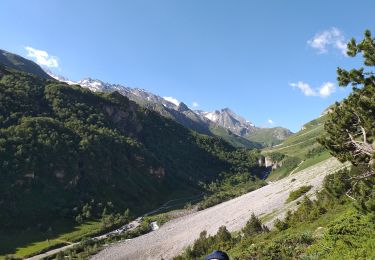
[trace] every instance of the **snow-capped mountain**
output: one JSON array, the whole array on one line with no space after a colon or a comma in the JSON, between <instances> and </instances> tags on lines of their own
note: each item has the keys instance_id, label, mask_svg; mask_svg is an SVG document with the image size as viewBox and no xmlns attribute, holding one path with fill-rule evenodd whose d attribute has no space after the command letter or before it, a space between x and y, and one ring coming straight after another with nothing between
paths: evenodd
<instances>
[{"instance_id":1,"label":"snow-capped mountain","mask_svg":"<svg viewBox=\"0 0 375 260\"><path fill-rule=\"evenodd\" d=\"M212 111L214 112L197 111L195 112L215 123L225 128L230 130L234 133L240 136L245 136L253 132L256 128L254 124L249 121L246 120L242 117L236 114L231 110L228 108L223 108L225 109L218 110Z\"/></svg>"},{"instance_id":2,"label":"snow-capped mountain","mask_svg":"<svg viewBox=\"0 0 375 260\"><path fill-rule=\"evenodd\" d=\"M49 75L57 80L64 82L71 85L79 85L88 89L94 92L112 92L117 91L123 95L128 97L129 99L134 101L138 103L139 102L144 101L161 104L166 107L171 108L176 110L178 109L178 105L166 99L159 96L146 91L146 90L138 88L133 88L117 84L113 84L107 83L97 79L87 78L77 81L72 81L62 76L55 75L51 72L46 70Z\"/></svg>"},{"instance_id":3,"label":"snow-capped mountain","mask_svg":"<svg viewBox=\"0 0 375 260\"><path fill-rule=\"evenodd\" d=\"M72 81L60 76L55 75L49 71L46 71L49 75L57 80L62 81L71 85L76 84L95 92L112 92L116 91L142 106L155 111L164 116L172 119L178 122L184 126L202 134L213 135L219 136L236 146L253 147L266 144L262 141L258 143L252 140L252 135L259 136L259 133L265 133L266 138L272 139L271 145L280 142L292 133L286 128L262 128L256 127L253 123L238 115L228 108L208 112L197 110L192 110L185 104L170 97L162 97L149 92L143 89L130 87L117 84L106 83L100 80L89 78L85 78L76 82Z\"/></svg>"}]
</instances>

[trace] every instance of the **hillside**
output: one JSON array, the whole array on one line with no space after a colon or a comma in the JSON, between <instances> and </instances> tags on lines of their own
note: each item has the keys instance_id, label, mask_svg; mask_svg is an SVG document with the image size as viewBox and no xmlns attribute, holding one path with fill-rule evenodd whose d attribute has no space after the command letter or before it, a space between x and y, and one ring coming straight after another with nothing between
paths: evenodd
<instances>
[{"instance_id":1,"label":"hillside","mask_svg":"<svg viewBox=\"0 0 375 260\"><path fill-rule=\"evenodd\" d=\"M89 89L94 92L103 92L108 93L117 91L131 100L143 107L153 110L166 117L172 119L186 127L199 133L222 138L236 147L251 148L259 148L263 146L270 146L278 144L291 134L289 130L281 127L275 128L260 128L253 125L227 108L220 111L211 112L197 111L192 110L182 102L179 104L174 104L159 96L142 89L136 88L131 88L123 85L106 83L97 79L85 78L79 81L75 82L60 76L55 76L52 72L43 70L39 65L32 61L15 54L0 49L0 63L8 67L47 79L55 79L71 85L79 85ZM219 120L212 120L210 115L217 113Z\"/></svg>"},{"instance_id":2,"label":"hillside","mask_svg":"<svg viewBox=\"0 0 375 260\"><path fill-rule=\"evenodd\" d=\"M194 111L203 118L207 119L213 124L217 127L221 127L228 130L232 132L238 136L249 141L257 144L261 147L268 147L276 145L280 143L293 133L288 129L280 127L266 128L258 127L249 121L242 117L238 115L229 108L223 108L225 109L216 110L212 112L207 112L198 110Z\"/></svg>"},{"instance_id":3,"label":"hillside","mask_svg":"<svg viewBox=\"0 0 375 260\"><path fill-rule=\"evenodd\" d=\"M0 64L2 64L8 67L21 71L33 74L46 79L51 79L51 77L38 65L32 61L24 58L18 55L0 49Z\"/></svg>"},{"instance_id":4,"label":"hillside","mask_svg":"<svg viewBox=\"0 0 375 260\"><path fill-rule=\"evenodd\" d=\"M54 229L54 223L75 223L100 218L104 215L122 213L127 207L135 214L149 210L172 198L199 194L205 189L200 183L207 183L221 178L219 174L225 172L229 174L242 173L251 174L257 167L257 151L245 150L238 150L221 139L200 135L152 111L142 108L117 92L96 94L79 86L72 86L53 80L47 80L28 74L18 72L0 66L0 162L1 170L0 179L1 187L0 220L2 233L6 229L8 236L18 229L37 227L41 230Z\"/></svg>"},{"instance_id":5,"label":"hillside","mask_svg":"<svg viewBox=\"0 0 375 260\"><path fill-rule=\"evenodd\" d=\"M300 131L290 136L280 144L271 148L263 149L262 153L274 168L267 179L274 180L287 176L288 174L297 172L326 159L331 157L328 151L319 144L317 140L324 133L324 123L328 115L324 114L318 118L311 121L305 124Z\"/></svg>"},{"instance_id":6,"label":"hillside","mask_svg":"<svg viewBox=\"0 0 375 260\"><path fill-rule=\"evenodd\" d=\"M262 147L271 147L279 144L286 140L287 138L293 134L290 130L285 128L279 127L274 127L272 128L255 128L254 131L244 136L246 139L251 141L257 143L261 144Z\"/></svg>"}]
</instances>

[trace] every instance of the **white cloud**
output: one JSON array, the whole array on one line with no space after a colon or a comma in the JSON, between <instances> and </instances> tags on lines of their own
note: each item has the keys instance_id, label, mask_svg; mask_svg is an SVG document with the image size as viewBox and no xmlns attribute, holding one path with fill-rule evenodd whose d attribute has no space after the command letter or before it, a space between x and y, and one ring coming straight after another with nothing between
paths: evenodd
<instances>
[{"instance_id":1,"label":"white cloud","mask_svg":"<svg viewBox=\"0 0 375 260\"><path fill-rule=\"evenodd\" d=\"M199 104L198 103L194 101L192 104L193 107L195 108L199 107Z\"/></svg>"},{"instance_id":2,"label":"white cloud","mask_svg":"<svg viewBox=\"0 0 375 260\"><path fill-rule=\"evenodd\" d=\"M346 51L347 53L347 41L344 36L342 31L334 27L333 27L328 30L315 34L315 36L307 42L311 47L319 51L317 52L320 53L327 53L328 51L328 47L335 48L339 50L343 55L347 56Z\"/></svg>"},{"instance_id":3,"label":"white cloud","mask_svg":"<svg viewBox=\"0 0 375 260\"><path fill-rule=\"evenodd\" d=\"M334 91L335 93L335 86L334 84L330 82L325 82L327 83L323 83L321 87L319 89L319 95L322 97L326 97L330 96Z\"/></svg>"},{"instance_id":4,"label":"white cloud","mask_svg":"<svg viewBox=\"0 0 375 260\"><path fill-rule=\"evenodd\" d=\"M164 99L176 105L177 106L179 106L180 102L176 99L172 97L163 97Z\"/></svg>"},{"instance_id":5,"label":"white cloud","mask_svg":"<svg viewBox=\"0 0 375 260\"><path fill-rule=\"evenodd\" d=\"M273 120L272 119L268 119L267 121L270 125L274 125L275 124Z\"/></svg>"},{"instance_id":6,"label":"white cloud","mask_svg":"<svg viewBox=\"0 0 375 260\"><path fill-rule=\"evenodd\" d=\"M326 82L321 85L321 86L317 88L313 88L308 84L304 82L300 81L296 82L298 83L290 83L289 85L295 88L296 88L300 89L305 96L316 96L324 98L329 96L333 93L335 92L336 88L333 82Z\"/></svg>"},{"instance_id":7,"label":"white cloud","mask_svg":"<svg viewBox=\"0 0 375 260\"><path fill-rule=\"evenodd\" d=\"M290 83L290 86L300 89L304 94L304 95L309 96L316 96L316 91L312 89L309 85L310 84L305 83L301 81L296 82L298 83Z\"/></svg>"},{"instance_id":8,"label":"white cloud","mask_svg":"<svg viewBox=\"0 0 375 260\"><path fill-rule=\"evenodd\" d=\"M40 64L38 65L43 65L52 68L56 68L59 66L57 57L53 56L50 56L46 51L35 49L31 47L27 46L25 48L28 54L27 55L27 56L35 59L36 63Z\"/></svg>"}]
</instances>

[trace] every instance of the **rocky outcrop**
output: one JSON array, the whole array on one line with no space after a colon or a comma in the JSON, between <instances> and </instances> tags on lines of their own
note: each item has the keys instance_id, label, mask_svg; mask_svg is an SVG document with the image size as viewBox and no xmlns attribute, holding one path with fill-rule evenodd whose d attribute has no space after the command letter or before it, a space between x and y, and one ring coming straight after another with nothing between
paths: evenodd
<instances>
[{"instance_id":1,"label":"rocky outcrop","mask_svg":"<svg viewBox=\"0 0 375 260\"><path fill-rule=\"evenodd\" d=\"M281 161L274 161L268 156L263 156L263 155L258 158L258 165L261 167L272 168L273 170L279 168L283 165L283 162Z\"/></svg>"}]
</instances>

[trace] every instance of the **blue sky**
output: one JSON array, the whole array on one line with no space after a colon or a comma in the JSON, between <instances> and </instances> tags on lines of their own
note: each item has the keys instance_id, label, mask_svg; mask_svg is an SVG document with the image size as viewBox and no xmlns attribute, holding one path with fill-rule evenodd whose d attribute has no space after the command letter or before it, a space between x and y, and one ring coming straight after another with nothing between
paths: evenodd
<instances>
[{"instance_id":1,"label":"blue sky","mask_svg":"<svg viewBox=\"0 0 375 260\"><path fill-rule=\"evenodd\" d=\"M332 103L345 97L351 90L336 87L336 70L338 66L348 68L359 66L361 60L346 57L343 53L346 41L352 37L361 38L365 29L375 30L374 1L333 1L267 0L263 1L183 0L91 1L63 0L2 0L0 4L0 48L34 59L56 73L75 80L90 76L108 82L143 88L161 96L173 97L193 108L194 102L200 105L196 108L208 111L228 107L259 126L281 125L296 131L306 122L316 117Z\"/></svg>"}]
</instances>

